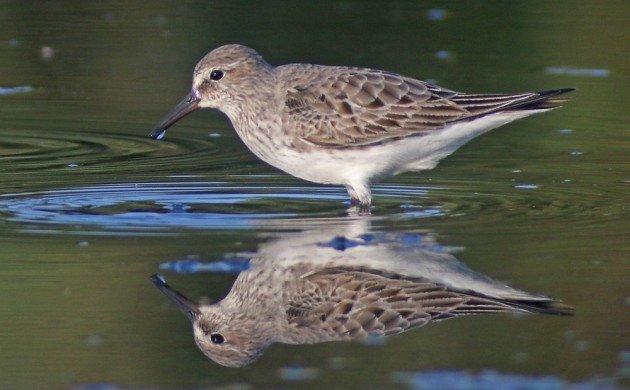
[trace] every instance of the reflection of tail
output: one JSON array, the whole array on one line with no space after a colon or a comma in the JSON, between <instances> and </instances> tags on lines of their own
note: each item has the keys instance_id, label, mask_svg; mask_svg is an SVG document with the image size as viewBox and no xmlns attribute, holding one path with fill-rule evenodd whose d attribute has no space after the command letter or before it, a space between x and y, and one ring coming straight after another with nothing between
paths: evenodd
<instances>
[{"instance_id":1,"label":"reflection of tail","mask_svg":"<svg viewBox=\"0 0 630 390\"><path fill-rule=\"evenodd\" d=\"M529 312L556 315L563 315L568 316L573 315L575 311L574 307L571 306L559 301L549 300L542 301L513 301L508 303Z\"/></svg>"},{"instance_id":2,"label":"reflection of tail","mask_svg":"<svg viewBox=\"0 0 630 390\"><path fill-rule=\"evenodd\" d=\"M464 304L460 305L454 310L448 313L454 315L477 314L505 312L524 312L557 315L573 315L575 309L571 306L558 301L543 298L530 300L524 299L519 300L515 299L500 299L484 297L485 296L470 295ZM447 317L439 319L451 318L447 314Z\"/></svg>"}]
</instances>

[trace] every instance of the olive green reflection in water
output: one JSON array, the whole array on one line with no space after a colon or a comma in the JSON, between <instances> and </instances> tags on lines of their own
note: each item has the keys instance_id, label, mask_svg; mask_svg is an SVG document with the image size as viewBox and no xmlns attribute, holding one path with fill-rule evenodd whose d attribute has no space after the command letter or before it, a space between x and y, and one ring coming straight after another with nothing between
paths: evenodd
<instances>
[{"instance_id":1,"label":"olive green reflection in water","mask_svg":"<svg viewBox=\"0 0 630 390\"><path fill-rule=\"evenodd\" d=\"M451 254L452 249L440 245L431 235L416 233L384 233L371 231L363 219L341 229L327 228L293 233L261 245L249 263L249 268L240 273L226 297L216 304L196 304L169 286L161 276L153 276L154 284L191 320L196 344L209 358L225 366L238 367L252 363L271 343L307 344L393 335L413 328L463 315L493 313L538 313L569 315L573 313L573 308L549 298L514 289L470 269Z\"/></svg>"}]
</instances>

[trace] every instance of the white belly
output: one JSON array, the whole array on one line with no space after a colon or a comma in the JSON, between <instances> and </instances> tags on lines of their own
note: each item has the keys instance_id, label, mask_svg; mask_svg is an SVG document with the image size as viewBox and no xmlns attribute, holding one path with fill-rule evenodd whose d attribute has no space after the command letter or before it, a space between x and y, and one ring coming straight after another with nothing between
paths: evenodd
<instances>
[{"instance_id":1,"label":"white belly","mask_svg":"<svg viewBox=\"0 0 630 390\"><path fill-rule=\"evenodd\" d=\"M470 140L492 129L507 123L545 110L531 110L515 112L504 112L486 116L469 122L459 122L427 135L407 138L379 145L361 148L333 149L316 149L301 152L281 146L270 153L248 145L256 155L268 163L294 176L317 183L334 184L368 183L374 180L404 172L430 169L435 167L439 161Z\"/></svg>"}]
</instances>

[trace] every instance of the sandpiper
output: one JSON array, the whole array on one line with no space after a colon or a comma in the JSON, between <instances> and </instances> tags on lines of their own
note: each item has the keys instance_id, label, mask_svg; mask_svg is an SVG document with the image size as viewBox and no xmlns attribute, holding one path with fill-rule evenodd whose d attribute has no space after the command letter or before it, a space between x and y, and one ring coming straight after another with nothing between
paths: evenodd
<instances>
[{"instance_id":1,"label":"sandpiper","mask_svg":"<svg viewBox=\"0 0 630 390\"><path fill-rule=\"evenodd\" d=\"M189 113L199 108L216 108L227 115L240 138L255 155L269 164L299 178L318 183L345 185L353 204L369 208L371 201L370 184L376 180L408 171L420 171L434 168L439 161L473 138L506 123L557 107L559 96L574 89L570 88L514 94L469 94L452 91L433 84L386 71L366 68L299 64L291 64L274 67L266 62L255 50L242 45L232 44L215 48L195 66L191 92L151 131L151 138L162 139L167 128Z\"/></svg>"}]
</instances>

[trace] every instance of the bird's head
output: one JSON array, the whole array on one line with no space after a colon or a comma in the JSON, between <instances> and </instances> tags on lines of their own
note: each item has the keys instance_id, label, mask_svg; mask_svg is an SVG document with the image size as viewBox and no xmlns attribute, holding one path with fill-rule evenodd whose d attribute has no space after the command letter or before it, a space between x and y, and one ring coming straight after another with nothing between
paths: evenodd
<instances>
[{"instance_id":1,"label":"bird's head","mask_svg":"<svg viewBox=\"0 0 630 390\"><path fill-rule=\"evenodd\" d=\"M225 310L220 304L202 306L199 317L193 321L193 331L196 344L204 354L214 361L224 366L231 367L241 367L249 364L259 357L272 342L267 336L263 325L258 322L255 316L251 316L246 313L236 313Z\"/></svg>"},{"instance_id":2,"label":"bird's head","mask_svg":"<svg viewBox=\"0 0 630 390\"><path fill-rule=\"evenodd\" d=\"M240 107L245 100L257 94L257 84L267 79L273 69L256 51L246 46L235 44L230 44L215 49L202 58L194 69L192 87L191 92L174 108L162 120L151 132L151 138L160 139L164 136L166 130L180 119L199 108L216 108L228 114Z\"/></svg>"},{"instance_id":3,"label":"bird's head","mask_svg":"<svg viewBox=\"0 0 630 390\"><path fill-rule=\"evenodd\" d=\"M162 277L155 275L152 279L157 288L177 307L181 310L192 323L194 340L202 352L212 360L224 366L233 367L245 366L257 359L273 341L273 330L262 319L259 313L251 313L244 311L236 311L226 307L220 303L212 304L197 304L169 286Z\"/></svg>"}]
</instances>

